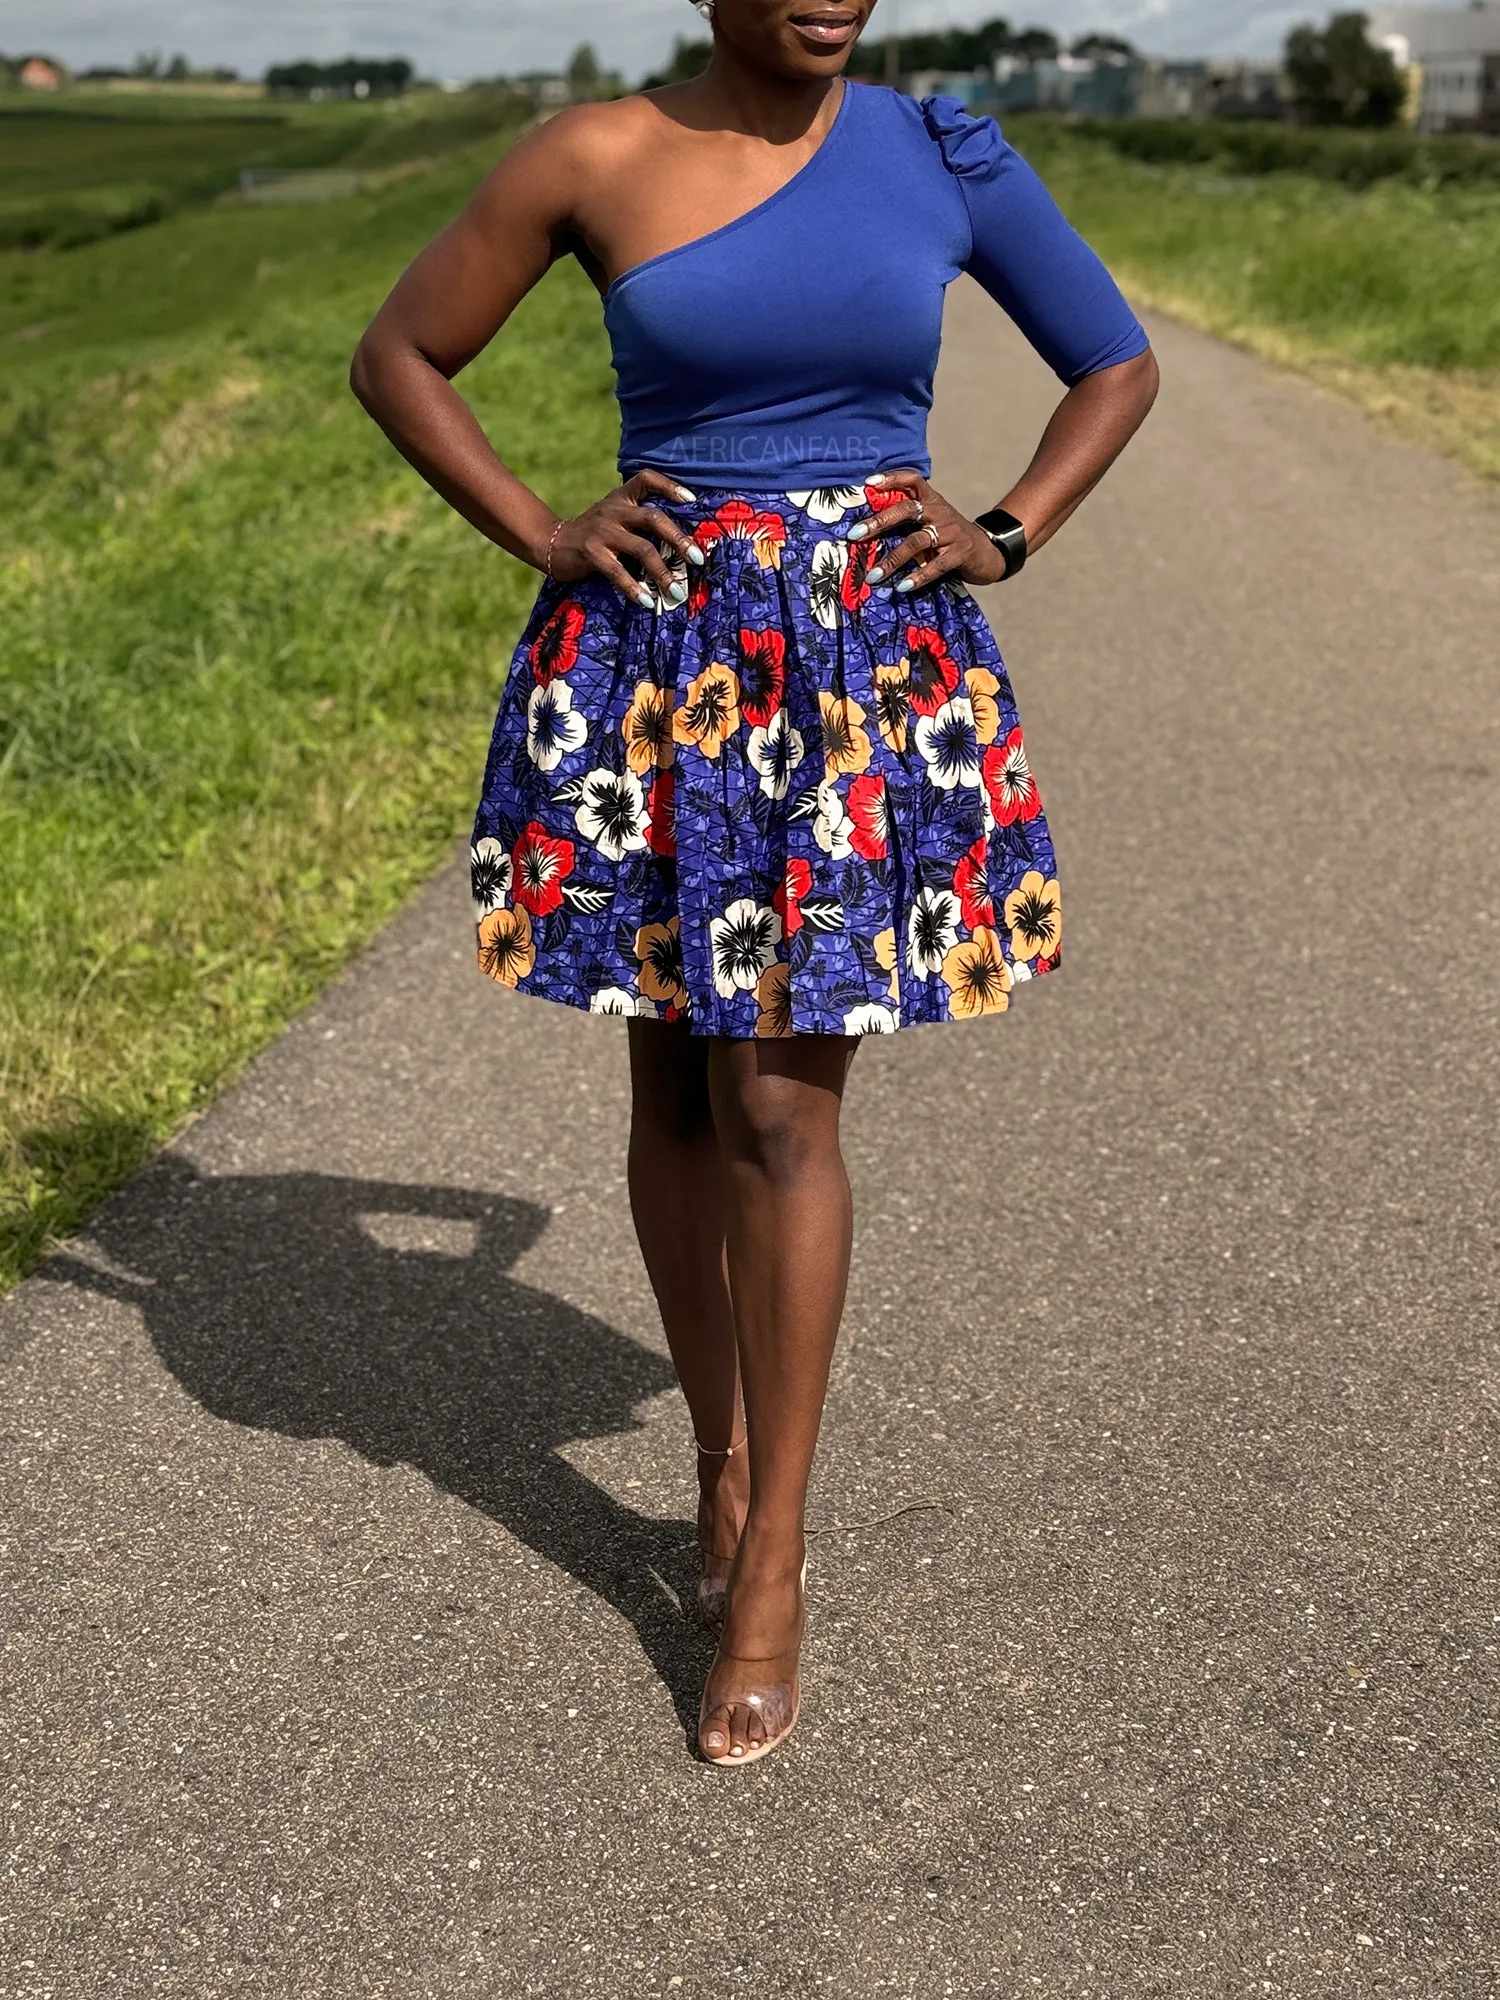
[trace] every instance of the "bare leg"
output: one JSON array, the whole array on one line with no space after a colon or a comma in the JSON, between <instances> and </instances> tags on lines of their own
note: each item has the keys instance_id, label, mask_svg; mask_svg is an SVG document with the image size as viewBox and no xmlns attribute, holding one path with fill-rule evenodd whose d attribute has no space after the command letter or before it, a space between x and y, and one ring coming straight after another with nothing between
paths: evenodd
<instances>
[{"instance_id":1,"label":"bare leg","mask_svg":"<svg viewBox=\"0 0 1500 2000\"><path fill-rule=\"evenodd\" d=\"M636 1231L697 1439L705 1449L698 1457L700 1543L704 1551L705 1588L698 1599L707 1616L717 1615L749 1499L749 1460L744 1449L720 1455L746 1433L739 1411L739 1373L734 1324L725 1270L724 1177L707 1084L708 1041L677 1024L631 1020L628 1024L632 1093L628 1180Z\"/></svg>"},{"instance_id":2,"label":"bare leg","mask_svg":"<svg viewBox=\"0 0 1500 2000\"><path fill-rule=\"evenodd\" d=\"M707 1693L701 1745L708 1756L742 1753L778 1731L741 1698L752 1686L792 1685L801 1633L801 1589L806 1496L848 1276L852 1229L851 1197L838 1139L839 1111L854 1042L834 1035L759 1041L714 1040L709 1059L709 1087L723 1165L728 1265L750 1443L751 1501L731 1575L724 1629Z\"/></svg>"}]
</instances>

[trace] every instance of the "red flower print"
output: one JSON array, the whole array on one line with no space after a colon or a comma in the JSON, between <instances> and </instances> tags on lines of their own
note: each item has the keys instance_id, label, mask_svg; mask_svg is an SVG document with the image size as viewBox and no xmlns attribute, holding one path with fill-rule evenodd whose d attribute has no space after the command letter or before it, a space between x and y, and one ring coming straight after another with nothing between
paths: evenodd
<instances>
[{"instance_id":1,"label":"red flower print","mask_svg":"<svg viewBox=\"0 0 1500 2000\"><path fill-rule=\"evenodd\" d=\"M1009 825L1017 820L1027 822L1037 817L1042 808L1041 798L1030 769L1019 725L1001 742L993 743L985 752L982 762L982 775L999 825Z\"/></svg>"},{"instance_id":2,"label":"red flower print","mask_svg":"<svg viewBox=\"0 0 1500 2000\"><path fill-rule=\"evenodd\" d=\"M901 504L910 497L907 493L898 488L876 487L866 485L864 489L865 500L872 511L878 513Z\"/></svg>"},{"instance_id":3,"label":"red flower print","mask_svg":"<svg viewBox=\"0 0 1500 2000\"><path fill-rule=\"evenodd\" d=\"M910 707L916 715L933 716L958 685L959 669L940 633L933 628L908 625L907 630L907 648L910 670Z\"/></svg>"},{"instance_id":4,"label":"red flower print","mask_svg":"<svg viewBox=\"0 0 1500 2000\"><path fill-rule=\"evenodd\" d=\"M675 771L669 767L658 771L650 788L648 799L648 824L646 830L647 843L654 852L665 857L676 856L675 821Z\"/></svg>"},{"instance_id":5,"label":"red flower print","mask_svg":"<svg viewBox=\"0 0 1500 2000\"><path fill-rule=\"evenodd\" d=\"M959 900L964 924L972 931L981 927L994 927L994 903L989 890L987 868L987 841L982 835L959 860L953 876L953 889Z\"/></svg>"},{"instance_id":6,"label":"red flower print","mask_svg":"<svg viewBox=\"0 0 1500 2000\"><path fill-rule=\"evenodd\" d=\"M870 595L867 573L875 564L879 551L874 537L858 542L850 543L848 560L840 576L839 587L840 598L845 608L852 613L857 612Z\"/></svg>"},{"instance_id":7,"label":"red flower print","mask_svg":"<svg viewBox=\"0 0 1500 2000\"><path fill-rule=\"evenodd\" d=\"M761 630L741 629L739 636L740 711L743 717L756 727L767 727L782 704L785 675L785 635L777 628Z\"/></svg>"},{"instance_id":8,"label":"red flower print","mask_svg":"<svg viewBox=\"0 0 1500 2000\"><path fill-rule=\"evenodd\" d=\"M789 939L799 929L803 921L799 903L811 887L813 877L810 865L805 859L794 857L788 859L783 883L773 892L772 907L781 918L784 935Z\"/></svg>"},{"instance_id":9,"label":"red flower print","mask_svg":"<svg viewBox=\"0 0 1500 2000\"><path fill-rule=\"evenodd\" d=\"M778 568L787 533L784 517L773 512L759 512L743 500L736 499L724 502L714 515L702 521L694 531L693 540L706 551L722 538L752 542L757 559L762 568Z\"/></svg>"},{"instance_id":10,"label":"red flower print","mask_svg":"<svg viewBox=\"0 0 1500 2000\"><path fill-rule=\"evenodd\" d=\"M514 877L513 902L534 917L543 917L557 909L562 899L562 883L574 868L574 847L570 841L551 837L539 822L530 821L517 841L513 853Z\"/></svg>"},{"instance_id":11,"label":"red flower print","mask_svg":"<svg viewBox=\"0 0 1500 2000\"><path fill-rule=\"evenodd\" d=\"M586 616L583 606L572 600L563 600L550 615L530 647L529 655L536 681L543 686L559 675L566 674L575 664L579 655L578 641L585 626Z\"/></svg>"},{"instance_id":12,"label":"red flower print","mask_svg":"<svg viewBox=\"0 0 1500 2000\"><path fill-rule=\"evenodd\" d=\"M845 806L853 827L849 839L854 851L867 860L883 859L888 855L889 829L885 780L878 774L867 772L853 779Z\"/></svg>"}]
</instances>

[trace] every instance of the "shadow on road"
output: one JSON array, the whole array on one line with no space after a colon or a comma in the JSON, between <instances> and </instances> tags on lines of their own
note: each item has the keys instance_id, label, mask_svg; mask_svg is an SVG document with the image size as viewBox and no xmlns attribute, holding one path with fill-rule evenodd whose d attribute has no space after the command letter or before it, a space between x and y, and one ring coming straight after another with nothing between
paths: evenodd
<instances>
[{"instance_id":1,"label":"shadow on road","mask_svg":"<svg viewBox=\"0 0 1500 2000\"><path fill-rule=\"evenodd\" d=\"M92 1220L89 1235L115 1269L102 1270L74 1255L53 1259L45 1274L136 1305L167 1368L209 1413L234 1423L299 1439L338 1438L381 1467L406 1462L591 1589L633 1624L688 1728L694 1726L706 1644L672 1603L664 1582L685 1602L691 1587L692 1524L647 1518L603 1492L560 1456L559 1446L640 1427L633 1408L675 1382L670 1364L603 1322L508 1274L548 1225L548 1209L466 1190L353 1180L316 1174L205 1177L183 1159L163 1156Z\"/></svg>"}]
</instances>

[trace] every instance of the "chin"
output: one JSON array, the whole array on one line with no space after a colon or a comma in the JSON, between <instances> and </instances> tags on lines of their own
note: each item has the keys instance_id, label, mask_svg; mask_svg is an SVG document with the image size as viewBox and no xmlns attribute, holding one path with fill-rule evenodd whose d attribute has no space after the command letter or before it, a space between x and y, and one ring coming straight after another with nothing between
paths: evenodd
<instances>
[{"instance_id":1,"label":"chin","mask_svg":"<svg viewBox=\"0 0 1500 2000\"><path fill-rule=\"evenodd\" d=\"M774 2L769 11L762 0L720 0L720 21L742 48L775 72L793 81L812 81L836 78L844 71L872 9L864 0L794 0L790 7Z\"/></svg>"}]
</instances>

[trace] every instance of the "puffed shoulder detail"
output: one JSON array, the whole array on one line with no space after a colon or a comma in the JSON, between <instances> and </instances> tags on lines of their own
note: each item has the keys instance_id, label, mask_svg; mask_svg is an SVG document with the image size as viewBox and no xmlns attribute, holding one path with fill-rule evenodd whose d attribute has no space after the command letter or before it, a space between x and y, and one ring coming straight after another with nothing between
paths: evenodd
<instances>
[{"instance_id":1,"label":"puffed shoulder detail","mask_svg":"<svg viewBox=\"0 0 1500 2000\"><path fill-rule=\"evenodd\" d=\"M996 121L988 116L975 116L956 98L938 95L921 99L920 108L927 131L936 142L948 171L958 179L988 179L999 171L1008 148Z\"/></svg>"}]
</instances>

